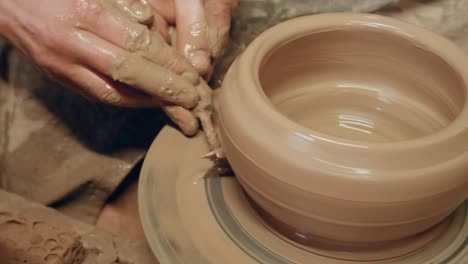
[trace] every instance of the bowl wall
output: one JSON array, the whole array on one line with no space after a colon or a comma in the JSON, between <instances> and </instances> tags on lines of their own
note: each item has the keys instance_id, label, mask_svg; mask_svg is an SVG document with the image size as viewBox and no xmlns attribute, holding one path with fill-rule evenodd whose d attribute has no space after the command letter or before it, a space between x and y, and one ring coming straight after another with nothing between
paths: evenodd
<instances>
[{"instance_id":1,"label":"bowl wall","mask_svg":"<svg viewBox=\"0 0 468 264\"><path fill-rule=\"evenodd\" d=\"M262 33L233 64L226 75L219 99L219 133L223 149L239 181L258 208L271 218L271 223L278 223L300 236L324 238L345 243L373 243L398 240L417 234L437 224L468 197L468 111L466 105L468 74L468 61L464 52L445 39L433 33L393 19L373 15L355 14L326 14L295 19L279 25Z\"/></svg>"},{"instance_id":2,"label":"bowl wall","mask_svg":"<svg viewBox=\"0 0 468 264\"><path fill-rule=\"evenodd\" d=\"M381 142L398 141L422 137L440 130L452 122L460 112L465 102L465 93L463 80L451 67L448 63L432 52L408 40L391 33L372 28L339 28L315 32L292 40L271 51L264 60L259 69L260 84L264 92L278 110L292 120L303 126L330 136L363 142Z\"/></svg>"}]
</instances>

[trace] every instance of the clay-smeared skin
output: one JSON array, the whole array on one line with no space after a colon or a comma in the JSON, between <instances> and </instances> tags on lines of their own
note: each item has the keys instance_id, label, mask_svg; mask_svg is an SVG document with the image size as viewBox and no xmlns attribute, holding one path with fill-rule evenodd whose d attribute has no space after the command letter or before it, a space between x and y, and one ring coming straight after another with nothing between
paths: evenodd
<instances>
[{"instance_id":1,"label":"clay-smeared skin","mask_svg":"<svg viewBox=\"0 0 468 264\"><path fill-rule=\"evenodd\" d=\"M10 213L6 211L0 211L0 259L2 263L15 264L15 263L44 264L81 264L85 257L85 251L80 241L80 237L78 234L64 230L60 227L51 225L40 221L33 221Z\"/></svg>"},{"instance_id":2,"label":"clay-smeared skin","mask_svg":"<svg viewBox=\"0 0 468 264\"><path fill-rule=\"evenodd\" d=\"M198 13L191 7L199 7L199 2L179 4L150 0L50 0L38 8L28 0L13 1L9 0L0 2L0 32L5 35L24 52L28 54L53 77L89 97L114 105L137 107L162 107L173 121L188 135L193 135L199 130L195 114L189 110L198 105L198 94L199 74L195 68L207 76L205 69L211 69L211 57L220 56L227 38L231 13L237 1L203 1ZM189 46L206 51L207 60L190 53L179 52L168 44L168 23L176 24L179 38L178 46ZM190 28L204 20L211 21L194 36L192 31L187 32L184 28ZM205 5L220 11L205 14ZM186 21L179 14L191 14L192 21ZM198 61L207 61L208 65L200 67ZM212 30L220 30L209 35L214 37L207 37ZM211 16L223 17L224 20L209 17ZM210 47L216 47L213 56ZM212 23L225 23L218 26ZM223 43L222 47L215 43Z\"/></svg>"},{"instance_id":3,"label":"clay-smeared skin","mask_svg":"<svg viewBox=\"0 0 468 264\"><path fill-rule=\"evenodd\" d=\"M179 106L164 106L165 112L173 118L186 135L194 135L198 130L198 121L199 119L211 150L219 148L219 144L218 139L213 126L213 103L212 90L201 77L195 87L200 99L196 107L191 112Z\"/></svg>"},{"instance_id":4,"label":"clay-smeared skin","mask_svg":"<svg viewBox=\"0 0 468 264\"><path fill-rule=\"evenodd\" d=\"M153 12L149 6L146 0L135 1L129 5L123 0L116 0L116 6L120 8L128 15L134 18L139 22L147 25L151 25L153 20Z\"/></svg>"},{"instance_id":5,"label":"clay-smeared skin","mask_svg":"<svg viewBox=\"0 0 468 264\"><path fill-rule=\"evenodd\" d=\"M177 29L175 30L172 43L180 53L189 58L195 68L208 80L213 69L213 65L222 55L229 39L229 33L231 18L233 12L239 3L239 0L172 0L168 1L160 0L148 0L148 3L167 21L171 24L175 24ZM164 32L168 32L167 26L162 26Z\"/></svg>"},{"instance_id":6,"label":"clay-smeared skin","mask_svg":"<svg viewBox=\"0 0 468 264\"><path fill-rule=\"evenodd\" d=\"M200 80L200 84L196 86L198 92L200 96L200 100L198 105L193 111L196 117L199 119L204 130L205 135L207 139L209 148L212 150L216 150L220 147L216 133L213 124L213 95L212 91L205 82L201 81Z\"/></svg>"},{"instance_id":7,"label":"clay-smeared skin","mask_svg":"<svg viewBox=\"0 0 468 264\"><path fill-rule=\"evenodd\" d=\"M0 14L1 30L13 43L29 55L53 76L70 84L88 96L112 104L130 106L158 106L162 101L177 104L187 108L194 107L199 99L193 86L178 74L185 72L196 73L189 61L176 53L167 43L135 18L122 11L122 3L112 0L69 0L65 1L51 0L40 8L33 8L28 0L20 1L2 1L0 8L6 12ZM134 68L130 73L115 72L114 65L122 62L123 58L131 57L134 63L151 72L151 76L141 81ZM114 81L122 79L136 80L132 85L142 93ZM148 54L156 49L167 55L156 57ZM166 86L172 91L171 97L163 92L162 86ZM176 97L172 94L181 95Z\"/></svg>"}]
</instances>

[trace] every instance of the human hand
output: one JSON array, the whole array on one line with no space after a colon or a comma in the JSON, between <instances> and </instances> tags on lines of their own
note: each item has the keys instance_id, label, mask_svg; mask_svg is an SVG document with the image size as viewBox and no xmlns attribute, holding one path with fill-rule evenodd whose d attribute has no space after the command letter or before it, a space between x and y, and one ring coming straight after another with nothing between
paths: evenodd
<instances>
[{"instance_id":1,"label":"human hand","mask_svg":"<svg viewBox=\"0 0 468 264\"><path fill-rule=\"evenodd\" d=\"M176 25L176 43L171 43L176 47L179 52L189 59L200 74L206 77L210 75L214 61L221 57L229 39L229 32L232 13L239 3L239 0L141 0L148 3L152 8L154 12L154 18L153 29L159 32L165 39L169 41L169 34L168 25Z\"/></svg>"},{"instance_id":2,"label":"human hand","mask_svg":"<svg viewBox=\"0 0 468 264\"><path fill-rule=\"evenodd\" d=\"M199 75L189 62L173 48L169 46L161 35L145 26L153 19L151 12L146 12L145 6L139 2L123 0L51 0L43 1L39 4L34 0L0 0L0 32L25 53L30 55L36 63L46 70L51 76L73 87L80 92L88 96L114 105L148 107L161 106L186 134L194 134L198 129L198 124L193 113L188 110L196 106L199 100L198 92L195 87L200 82Z\"/></svg>"},{"instance_id":3,"label":"human hand","mask_svg":"<svg viewBox=\"0 0 468 264\"><path fill-rule=\"evenodd\" d=\"M178 51L191 61L196 70L208 80L213 68L213 63L222 56L229 39L229 33L232 13L239 3L239 0L140 0L140 3L148 4L153 10L154 16L151 25L151 29L158 32L169 42L176 47ZM213 109L212 102L211 91L207 85L202 80L196 87L200 96L200 100L197 106L192 113L200 120L205 132L209 147L214 150L215 154L219 152L219 144L211 119ZM181 108L175 105L171 110L174 116L179 116L180 118L191 119L188 115L184 114ZM175 41L169 35L169 25L175 25L176 31ZM135 3L139 0L133 0Z\"/></svg>"}]
</instances>

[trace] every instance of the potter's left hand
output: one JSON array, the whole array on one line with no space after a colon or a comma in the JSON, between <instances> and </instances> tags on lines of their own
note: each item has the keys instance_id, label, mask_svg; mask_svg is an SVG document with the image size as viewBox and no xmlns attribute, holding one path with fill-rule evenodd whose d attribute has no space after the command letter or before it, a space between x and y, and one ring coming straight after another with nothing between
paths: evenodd
<instances>
[{"instance_id":1,"label":"potter's left hand","mask_svg":"<svg viewBox=\"0 0 468 264\"><path fill-rule=\"evenodd\" d=\"M176 41L175 46L180 53L187 57L202 76L209 76L212 70L212 62L219 58L223 53L229 39L229 32L232 13L239 3L239 0L139 0L146 2L151 6L154 11L153 29L158 31L169 41L169 35L168 24L176 26Z\"/></svg>"}]
</instances>

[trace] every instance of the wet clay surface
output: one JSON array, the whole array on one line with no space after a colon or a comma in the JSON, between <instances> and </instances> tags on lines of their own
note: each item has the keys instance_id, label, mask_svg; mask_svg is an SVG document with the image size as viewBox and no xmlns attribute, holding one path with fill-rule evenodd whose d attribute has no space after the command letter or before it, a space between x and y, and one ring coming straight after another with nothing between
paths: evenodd
<instances>
[{"instance_id":1,"label":"wet clay surface","mask_svg":"<svg viewBox=\"0 0 468 264\"><path fill-rule=\"evenodd\" d=\"M354 261L370 261L390 259L408 254L418 250L426 246L446 231L451 218L448 218L427 230L400 240L394 241L387 241L368 243L348 243L317 236L314 234L305 234L281 220L274 217L260 207L251 199L246 195L244 202L250 206L256 217L264 224L268 231L285 240L295 246L309 252L334 258L341 259L346 259Z\"/></svg>"},{"instance_id":2,"label":"wet clay surface","mask_svg":"<svg viewBox=\"0 0 468 264\"><path fill-rule=\"evenodd\" d=\"M421 45L401 38L373 30L357 28L351 29L327 29L288 43L274 51L263 64L260 76L260 82L266 94L279 111L301 125L322 133L340 138L361 141L382 142L406 140L421 137L439 131L453 121L463 107L465 99L464 84L460 75L454 71L448 63Z\"/></svg>"},{"instance_id":3,"label":"wet clay surface","mask_svg":"<svg viewBox=\"0 0 468 264\"><path fill-rule=\"evenodd\" d=\"M384 249L367 251L361 248L354 248L355 251L346 251L346 247L321 243L316 244L312 243L306 248L270 230L257 216L248 203L244 192L236 179L227 175L219 177L205 177L211 174L211 163L198 157L209 150L202 134L189 140L173 128L166 127L159 134L148 154L149 159L145 161L140 179L139 196L142 221L148 241L162 263L170 263L177 261L195 263L241 263L256 264L261 263L282 264L305 263L342 264L360 263L367 259L382 259L408 252L421 247L429 241L434 241L419 251L402 258L365 262L371 264L404 264L439 263L435 260L444 260L454 258L460 259L460 263L464 263L467 250L463 242L466 237L466 230L457 238L453 237L460 232L460 222L464 221L465 210L462 206L453 217L449 219L448 227L443 224L441 237L438 230L423 239L416 239L405 244L392 245Z\"/></svg>"},{"instance_id":4,"label":"wet clay surface","mask_svg":"<svg viewBox=\"0 0 468 264\"><path fill-rule=\"evenodd\" d=\"M310 16L291 20L268 30L253 42L232 66L225 78L220 98L220 138L228 160L240 183L255 203L275 218L296 230L293 235L308 237L312 235L343 243L370 244L401 240L424 231L436 225L466 199L468 182L465 176L467 170L466 125L468 118L466 104L468 61L465 53L450 42L428 31L400 21L380 16L349 13L335 13ZM242 121L246 126L238 126Z\"/></svg>"}]
</instances>

